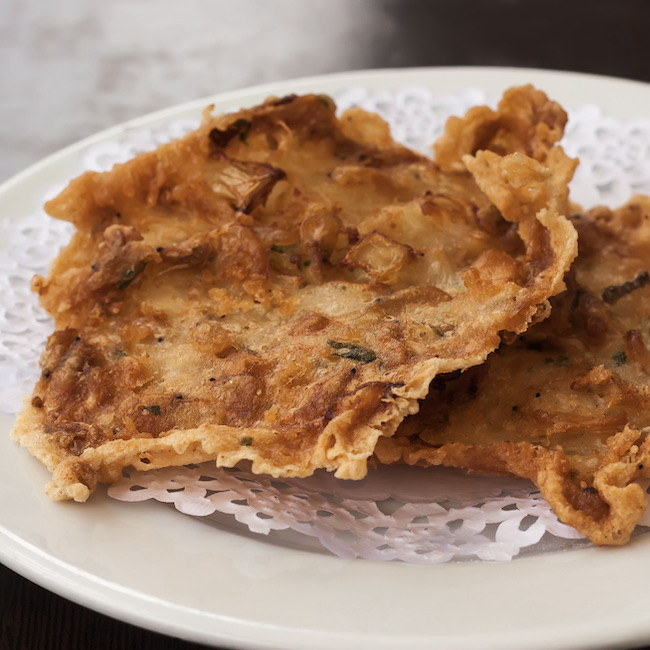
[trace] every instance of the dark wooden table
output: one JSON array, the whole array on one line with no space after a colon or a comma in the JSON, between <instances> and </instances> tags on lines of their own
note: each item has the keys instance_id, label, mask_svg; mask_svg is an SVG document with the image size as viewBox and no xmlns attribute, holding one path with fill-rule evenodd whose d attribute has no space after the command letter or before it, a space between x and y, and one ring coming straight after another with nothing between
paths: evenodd
<instances>
[{"instance_id":1,"label":"dark wooden table","mask_svg":"<svg viewBox=\"0 0 650 650\"><path fill-rule=\"evenodd\" d=\"M241 80L274 81L287 76L306 76L316 72L385 67L475 65L533 67L607 74L650 82L650 58L647 54L647 35L650 24L650 3L628 0L579 0L331 0L329 13L319 1L318 24L296 25L295 39L288 40L280 50L251 51L241 72ZM0 565L0 650L120 650L124 648L185 650L202 647L122 623L56 596ZM257 14L255 0L202 0L195 3L202 11L183 12L184 3L135 3L140 17L128 29L142 29L142 37L160 21L168 26L169 18L160 12L178 11L179 38L170 43L166 55L181 73L184 62L204 57L214 66L237 65L219 58L207 47L201 53L189 49L188 43L210 32L214 35L214 53L223 53L220 35L254 28ZM59 3L42 3L35 0L3 0L0 22L0 59L8 46L28 63L32 54L29 33L23 34L25 46L15 43L19 29L47 34L40 56L51 59L61 55L60 43L71 26L67 17L77 6L73 0ZM348 21L347 32L355 47L346 49L333 45L311 53L309 46L314 30L334 30L343 21ZM98 26L79 24L78 57L83 57L87 39L102 38L101 19ZM27 134L22 140L21 159L25 164L41 156L35 134ZM89 88L97 102L109 101L117 91L107 82ZM293 5L280 0L277 4L278 20L288 19ZM20 111L6 116L5 129L19 128ZM144 113L154 106L129 104L122 96L120 106ZM0 89L12 81L8 66L0 68ZM113 60L120 55L129 63L128 54L108 51L102 60ZM292 48L296 55L290 68L285 63ZM115 37L106 40L106 49L116 45ZM88 3L99 11L101 0ZM218 28L210 17L221 16ZM70 88L61 80L60 93ZM178 102L194 97L177 95ZM16 171L7 160L6 170ZM110 5L126 6L125 0ZM124 109L120 115L135 116ZM75 138L87 135L80 129ZM195 68L188 68L187 74L195 74ZM259 30L274 28L260 24Z\"/></svg>"},{"instance_id":2,"label":"dark wooden table","mask_svg":"<svg viewBox=\"0 0 650 650\"><path fill-rule=\"evenodd\" d=\"M205 647L144 630L97 613L55 595L21 577L0 564L0 650L111 650L136 648L140 650L186 650Z\"/></svg>"}]
</instances>

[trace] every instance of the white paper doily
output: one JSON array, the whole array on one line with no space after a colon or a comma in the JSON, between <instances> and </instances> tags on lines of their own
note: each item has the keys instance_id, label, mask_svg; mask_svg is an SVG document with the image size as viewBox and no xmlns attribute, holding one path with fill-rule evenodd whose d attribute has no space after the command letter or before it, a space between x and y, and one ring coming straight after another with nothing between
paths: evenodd
<instances>
[{"instance_id":1,"label":"white paper doily","mask_svg":"<svg viewBox=\"0 0 650 650\"><path fill-rule=\"evenodd\" d=\"M507 560L524 553L545 552L588 544L576 531L560 523L532 484L526 481L467 475L454 470L387 467L371 471L363 482L344 482L322 472L308 479L277 479L253 475L245 469L217 469L210 463L196 466L132 473L108 490L111 497L125 501L152 499L172 504L184 514L200 516L220 527L237 525L240 531L268 535L270 540L311 549L325 549L340 556L428 564L460 559ZM33 273L43 273L71 233L70 225L51 219L41 210L27 218L5 217L0 225L0 411L14 414L20 407L22 395L29 394L38 375L38 357L53 326L28 288ZM650 119L624 123L603 115L597 107L586 106L572 110L563 145L569 155L579 157L581 162L571 188L572 199L586 208L599 204L616 207L635 193L650 193ZM496 102L477 89L468 89L455 95L436 95L421 87L407 87L391 92L371 92L355 86L334 97L341 110L356 104L380 114L390 123L395 138L418 151L427 153L450 115L461 115L476 104ZM101 171L194 129L196 121L176 120L157 130L133 129L118 137L89 146L84 153L84 168ZM61 187L44 188L43 201L56 194ZM650 516L645 516L638 530L650 524Z\"/></svg>"}]
</instances>

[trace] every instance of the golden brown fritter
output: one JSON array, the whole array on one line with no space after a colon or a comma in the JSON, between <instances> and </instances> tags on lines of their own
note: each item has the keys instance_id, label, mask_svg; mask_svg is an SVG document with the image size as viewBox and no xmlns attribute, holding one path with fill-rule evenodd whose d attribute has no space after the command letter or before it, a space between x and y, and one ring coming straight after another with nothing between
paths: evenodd
<instances>
[{"instance_id":1,"label":"golden brown fritter","mask_svg":"<svg viewBox=\"0 0 650 650\"><path fill-rule=\"evenodd\" d=\"M650 476L650 442L647 438L650 416L650 198L638 196L616 211L600 208L572 218L579 234L579 255L567 278L568 290L551 300L553 310L549 319L535 326L511 345L503 346L484 364L457 377L437 376L420 412L404 422L392 440L380 440L376 452L382 463L404 462L420 465L446 465L493 473L506 473L534 480L561 520L577 529L598 544L625 544L647 504L642 488L633 481L640 476Z\"/></svg>"},{"instance_id":2,"label":"golden brown fritter","mask_svg":"<svg viewBox=\"0 0 650 650\"><path fill-rule=\"evenodd\" d=\"M145 469L209 460L228 466L248 458L256 471L279 476L306 476L324 467L342 478L362 478L378 437L392 435L404 417L416 411L434 376L479 364L499 345L501 332L519 333L548 312L548 297L564 289L563 276L576 253L576 232L565 216L568 178L519 151L503 157L488 151L464 158L467 169L444 173L430 160L394 143L384 121L356 108L337 118L332 100L321 96L291 96L222 117L206 113L199 130L102 174L86 172L45 207L52 216L71 221L78 230L54 263L47 279L35 278L34 287L57 326L42 356L42 375L16 424L14 436L54 472L47 492L55 499L86 500L98 481L115 482L126 466ZM530 96L530 111L535 105L533 89L523 88L512 97ZM573 164L558 150L553 155L571 170Z\"/></svg>"}]
</instances>

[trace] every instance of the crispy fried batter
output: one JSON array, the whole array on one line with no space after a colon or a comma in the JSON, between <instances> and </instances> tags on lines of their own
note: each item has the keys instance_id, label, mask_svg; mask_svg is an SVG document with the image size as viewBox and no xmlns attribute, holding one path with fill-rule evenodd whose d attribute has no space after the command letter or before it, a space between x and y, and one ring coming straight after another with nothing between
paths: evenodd
<instances>
[{"instance_id":1,"label":"crispy fried batter","mask_svg":"<svg viewBox=\"0 0 650 650\"><path fill-rule=\"evenodd\" d=\"M650 385L650 198L636 197L617 211L599 208L572 219L579 233L579 255L567 279L568 290L552 300L551 318L533 327L515 343L501 348L482 365L456 377L437 377L420 412L403 423L393 440L380 440L376 452L382 462L404 461L410 464L455 466L483 472L512 474L534 480L561 520L579 530L597 544L625 544L646 506L643 490L634 480L640 476L650 476Z\"/></svg>"},{"instance_id":2,"label":"crispy fried batter","mask_svg":"<svg viewBox=\"0 0 650 650\"><path fill-rule=\"evenodd\" d=\"M436 161L444 171L462 171L464 166L462 160L464 155L472 155L481 150L488 150L503 155L520 151L542 163L549 163L570 178L573 172L571 161L562 155L562 149L557 146L563 135L568 116L559 104L551 100L542 92L529 85L509 89L504 93L496 111L486 106L478 106L470 109L464 117L450 117L445 127L444 135L434 144ZM563 159L565 164L558 165Z\"/></svg>"},{"instance_id":3,"label":"crispy fried batter","mask_svg":"<svg viewBox=\"0 0 650 650\"><path fill-rule=\"evenodd\" d=\"M361 478L379 437L392 434L405 416L415 412L435 375L478 365L500 344L500 332L520 333L548 310L547 298L564 289L563 276L576 253L576 232L566 218L566 179L518 150L505 158L486 151L463 157L467 169L444 173L432 162L394 143L382 120L355 108L337 119L330 98L290 96L230 115L205 118L199 130L103 174L85 173L46 206L52 216L74 222L78 232L54 263L48 278L35 278L34 287L57 326L42 357L42 375L16 424L14 436L54 472L47 492L55 499L86 500L98 481L115 482L125 467L147 469L212 459L226 467L249 458L255 471L284 476L305 476L322 467L344 478Z\"/></svg>"}]
</instances>

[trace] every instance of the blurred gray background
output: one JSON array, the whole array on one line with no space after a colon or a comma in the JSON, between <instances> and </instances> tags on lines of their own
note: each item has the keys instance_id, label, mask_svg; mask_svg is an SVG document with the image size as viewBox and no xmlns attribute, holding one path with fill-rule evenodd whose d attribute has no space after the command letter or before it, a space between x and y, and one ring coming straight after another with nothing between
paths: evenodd
<instances>
[{"instance_id":1,"label":"blurred gray background","mask_svg":"<svg viewBox=\"0 0 650 650\"><path fill-rule=\"evenodd\" d=\"M650 60L645 51L650 18L650 2L619 0L431 0L0 0L0 182L51 152L99 130L158 109L227 90L296 77L355 69L433 65L509 65L579 70L650 80Z\"/></svg>"}]
</instances>

